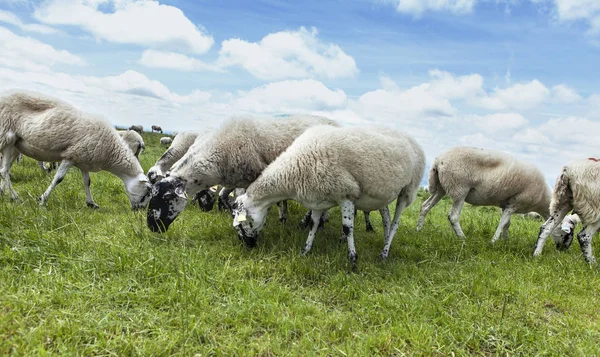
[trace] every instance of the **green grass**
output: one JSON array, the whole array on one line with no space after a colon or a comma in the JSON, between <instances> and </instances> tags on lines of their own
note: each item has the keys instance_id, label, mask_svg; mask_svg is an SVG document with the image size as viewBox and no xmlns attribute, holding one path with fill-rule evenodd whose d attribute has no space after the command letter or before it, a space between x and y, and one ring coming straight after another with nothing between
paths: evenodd
<instances>
[{"instance_id":1,"label":"green grass","mask_svg":"<svg viewBox=\"0 0 600 357\"><path fill-rule=\"evenodd\" d=\"M341 231L338 209L332 211L330 223L319 233L309 257L298 256L308 233L297 228L305 209L292 203L287 225L279 224L274 206L256 250L247 250L237 238L227 214L216 212L204 213L191 204L164 235L151 233L146 227L145 212L132 212L121 181L107 173L92 174L92 193L101 210L87 209L80 173L74 168L51 195L47 208L38 207L36 200L51 182L51 175L44 174L30 158L12 168L13 183L24 202L11 202L7 196L0 198L0 355L342 355L598 355L600 351L600 277L597 269L586 266L576 241L568 252L556 252L550 239L540 260L530 257L541 222L514 216L509 239L493 246L489 243L500 216L498 209L466 206L460 219L467 238L463 243L455 237L446 218L450 206L445 199L430 212L423 232L415 232L417 213L425 194L421 192L418 199L406 212L387 261L382 263L378 255L383 245L379 214L371 215L378 233L365 233L361 212L357 217L356 242L359 257L357 273L350 273L345 248L338 241ZM146 171L164 150L157 144L161 135L144 134L148 150L140 156Z\"/></svg>"}]
</instances>

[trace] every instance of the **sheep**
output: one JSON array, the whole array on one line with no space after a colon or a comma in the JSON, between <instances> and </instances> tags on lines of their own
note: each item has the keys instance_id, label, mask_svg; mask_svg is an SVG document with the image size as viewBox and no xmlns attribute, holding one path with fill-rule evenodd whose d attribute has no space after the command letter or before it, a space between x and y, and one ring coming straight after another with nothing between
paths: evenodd
<instances>
[{"instance_id":1,"label":"sheep","mask_svg":"<svg viewBox=\"0 0 600 357\"><path fill-rule=\"evenodd\" d=\"M187 195L207 188L218 183L230 190L234 188L247 188L273 160L277 158L293 141L297 137L309 127L322 124L337 126L336 122L326 118L314 116L295 115L284 119L244 117L235 117L228 120L214 133L205 138L198 138L185 155L173 165L168 177L154 184L152 191L152 198L148 207L147 225L153 231L165 232L185 207ZM285 220L283 204L279 204L281 221Z\"/></svg>"},{"instance_id":2,"label":"sheep","mask_svg":"<svg viewBox=\"0 0 600 357\"><path fill-rule=\"evenodd\" d=\"M123 180L133 210L144 207L150 198L151 187L143 172L142 167L131 151L125 147L115 129L104 121L81 112L65 102L34 92L15 92L0 98L0 150L2 157L0 192L9 191L13 201L19 198L10 181L10 169L19 152L38 160L51 161L62 161L50 185L40 198L40 205L45 205L51 192L63 179L70 167L75 166L81 170L86 194L86 204L92 208L99 208L91 197L89 172L104 170L109 171Z\"/></svg>"},{"instance_id":3,"label":"sheep","mask_svg":"<svg viewBox=\"0 0 600 357\"><path fill-rule=\"evenodd\" d=\"M595 264L596 260L593 254L591 243L593 235L600 227L600 160L595 158L574 160L563 167L560 175L556 181L553 192L549 216L541 228L533 252L534 257L541 255L546 239L562 222L564 227L562 237L554 238L557 249L564 250L568 248L572 242L573 234L569 222L581 221L583 227L577 236L581 249L588 264ZM575 215L564 217L572 210Z\"/></svg>"},{"instance_id":4,"label":"sheep","mask_svg":"<svg viewBox=\"0 0 600 357\"><path fill-rule=\"evenodd\" d=\"M173 139L169 137L164 137L160 138L160 144L166 146L172 143L173 141Z\"/></svg>"},{"instance_id":5,"label":"sheep","mask_svg":"<svg viewBox=\"0 0 600 357\"><path fill-rule=\"evenodd\" d=\"M145 150L145 144L143 139L140 134L133 130L120 130L116 132L118 132L121 137L128 148L130 148L136 158L139 160L139 154Z\"/></svg>"},{"instance_id":6,"label":"sheep","mask_svg":"<svg viewBox=\"0 0 600 357\"><path fill-rule=\"evenodd\" d=\"M384 226L384 246L380 258L386 259L399 224L401 212L414 201L425 170L425 155L420 145L411 137L403 132L381 127L347 127L317 126L309 129L296 139L292 145L264 170L257 180L248 187L245 194L237 198L234 207L234 226L239 236L250 247L255 246L258 234L264 225L269 207L279 200L294 199L312 211L313 226L301 254L306 255L311 249L322 213L334 206L341 206L343 231L348 244L348 255L351 265L355 268L357 257L353 237L355 208L368 212L376 209L380 212ZM391 223L388 205L396 199L396 210Z\"/></svg>"},{"instance_id":7,"label":"sheep","mask_svg":"<svg viewBox=\"0 0 600 357\"><path fill-rule=\"evenodd\" d=\"M161 127L160 126L152 125L151 127L151 131L154 132L158 132L162 134L163 132Z\"/></svg>"},{"instance_id":8,"label":"sheep","mask_svg":"<svg viewBox=\"0 0 600 357\"><path fill-rule=\"evenodd\" d=\"M429 171L429 189L431 196L422 203L417 225L417 231L421 230L428 212L447 194L452 198L452 207L448 218L455 233L460 239L465 237L459 222L459 218L464 202L479 206L499 206L502 210L502 214L499 224L491 242L495 243L501 236L507 238L511 215L517 213L537 212L543 217L548 217L548 210L550 199L550 192L542 174L534 165L521 161L500 151L469 147L454 147L439 155L435 160Z\"/></svg>"},{"instance_id":9,"label":"sheep","mask_svg":"<svg viewBox=\"0 0 600 357\"><path fill-rule=\"evenodd\" d=\"M143 126L141 125L133 125L129 127L128 130L133 130L139 133L140 135L143 131Z\"/></svg>"}]
</instances>

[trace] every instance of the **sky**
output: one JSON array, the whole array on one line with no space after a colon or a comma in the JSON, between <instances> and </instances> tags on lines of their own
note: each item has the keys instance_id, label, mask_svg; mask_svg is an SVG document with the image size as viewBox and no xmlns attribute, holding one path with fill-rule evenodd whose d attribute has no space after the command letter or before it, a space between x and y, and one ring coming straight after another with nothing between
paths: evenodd
<instances>
[{"instance_id":1,"label":"sky","mask_svg":"<svg viewBox=\"0 0 600 357\"><path fill-rule=\"evenodd\" d=\"M84 111L99 115L114 125L161 125L165 131L201 130L218 127L221 122L234 115L269 116L298 113L311 113L330 117L345 125L380 125L400 129L414 136L425 150L428 166L439 153L453 146L464 145L501 150L538 166L552 186L563 165L576 158L600 156L600 0L300 0L0 0L0 92L17 89L38 91L66 101Z\"/></svg>"}]
</instances>

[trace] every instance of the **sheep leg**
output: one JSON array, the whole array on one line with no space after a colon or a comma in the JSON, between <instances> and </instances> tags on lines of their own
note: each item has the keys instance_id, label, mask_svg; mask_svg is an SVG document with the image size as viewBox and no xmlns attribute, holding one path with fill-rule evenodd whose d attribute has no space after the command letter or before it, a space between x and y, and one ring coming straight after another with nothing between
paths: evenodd
<instances>
[{"instance_id":1,"label":"sheep leg","mask_svg":"<svg viewBox=\"0 0 600 357\"><path fill-rule=\"evenodd\" d=\"M370 211L363 211L365 220L366 231L369 232L373 232L375 231L371 223L370 218Z\"/></svg>"},{"instance_id":2,"label":"sheep leg","mask_svg":"<svg viewBox=\"0 0 600 357\"><path fill-rule=\"evenodd\" d=\"M229 202L229 194L235 189L223 188L219 193L218 210L221 211L226 209L232 212L232 210L231 206Z\"/></svg>"},{"instance_id":3,"label":"sheep leg","mask_svg":"<svg viewBox=\"0 0 600 357\"><path fill-rule=\"evenodd\" d=\"M90 187L91 183L91 179L88 171L83 171L82 169L82 177L85 191L86 195L86 205L90 208L94 209L98 209L99 207L94 201L92 197Z\"/></svg>"},{"instance_id":4,"label":"sheep leg","mask_svg":"<svg viewBox=\"0 0 600 357\"><path fill-rule=\"evenodd\" d=\"M533 256L534 257L540 256L542 252L543 248L548 237L560 224L564 218L572 208L570 204L568 204L561 207L557 207L550 215L546 222L542 224L539 231L538 238L534 247Z\"/></svg>"},{"instance_id":5,"label":"sheep leg","mask_svg":"<svg viewBox=\"0 0 600 357\"><path fill-rule=\"evenodd\" d=\"M592 244L591 246L593 236L600 227L600 221L588 225L581 230L577 236L582 252L584 255L585 259L588 264L595 264L596 260L593 254L592 249Z\"/></svg>"},{"instance_id":6,"label":"sheep leg","mask_svg":"<svg viewBox=\"0 0 600 357\"><path fill-rule=\"evenodd\" d=\"M40 198L40 205L45 206L49 196L55 186L59 184L64 178L66 174L69 169L73 164L69 161L63 160L60 165L50 185Z\"/></svg>"},{"instance_id":7,"label":"sheep leg","mask_svg":"<svg viewBox=\"0 0 600 357\"><path fill-rule=\"evenodd\" d=\"M453 200L452 208L448 216L448 218L455 233L459 238L464 239L465 236L460 225L459 220L460 215L466 196L464 196Z\"/></svg>"},{"instance_id":8,"label":"sheep leg","mask_svg":"<svg viewBox=\"0 0 600 357\"><path fill-rule=\"evenodd\" d=\"M311 216L313 224L304 247L302 250L301 255L306 256L310 250L311 250L315 236L319 226L319 221L323 211L319 211L313 210L311 211Z\"/></svg>"},{"instance_id":9,"label":"sheep leg","mask_svg":"<svg viewBox=\"0 0 600 357\"><path fill-rule=\"evenodd\" d=\"M310 226L311 224L311 222L312 210L308 210L306 214L304 216L299 224L300 229L304 229Z\"/></svg>"},{"instance_id":10,"label":"sheep leg","mask_svg":"<svg viewBox=\"0 0 600 357\"><path fill-rule=\"evenodd\" d=\"M46 167L44 161L38 161L38 165L42 171L47 172L45 173L49 173L51 170L51 169Z\"/></svg>"},{"instance_id":11,"label":"sheep leg","mask_svg":"<svg viewBox=\"0 0 600 357\"><path fill-rule=\"evenodd\" d=\"M508 234L508 230L510 223L511 215L517 210L513 207L505 207L502 211L502 215L499 224L495 233L491 241L492 244L496 242L502 234L506 238Z\"/></svg>"},{"instance_id":12,"label":"sheep leg","mask_svg":"<svg viewBox=\"0 0 600 357\"><path fill-rule=\"evenodd\" d=\"M355 206L352 201L344 200L340 205L342 212L342 223L343 233L346 238L348 246L348 257L351 264L353 270L357 269L356 268L356 262L358 258L355 247L353 234L354 228L354 210Z\"/></svg>"},{"instance_id":13,"label":"sheep leg","mask_svg":"<svg viewBox=\"0 0 600 357\"><path fill-rule=\"evenodd\" d=\"M390 207L386 206L385 207L379 210L381 216L384 229L384 237L387 237L389 234L391 221L390 223L390 215L389 208Z\"/></svg>"},{"instance_id":14,"label":"sheep leg","mask_svg":"<svg viewBox=\"0 0 600 357\"><path fill-rule=\"evenodd\" d=\"M277 203L278 208L279 212L279 220L281 223L285 223L287 219L286 214L287 216L287 200L285 200Z\"/></svg>"},{"instance_id":15,"label":"sheep leg","mask_svg":"<svg viewBox=\"0 0 600 357\"><path fill-rule=\"evenodd\" d=\"M430 210L444 197L445 193L439 192L439 189L435 194L430 196L427 200L424 201L421 207L419 216L416 229L417 231L421 231L423 227L425 219Z\"/></svg>"},{"instance_id":16,"label":"sheep leg","mask_svg":"<svg viewBox=\"0 0 600 357\"><path fill-rule=\"evenodd\" d=\"M392 242L393 239L399 227L400 217L403 211L408 205L408 198L403 195L399 195L396 201L396 207L394 217L388 234L384 238L384 247L380 255L383 260L387 259Z\"/></svg>"},{"instance_id":17,"label":"sheep leg","mask_svg":"<svg viewBox=\"0 0 600 357\"><path fill-rule=\"evenodd\" d=\"M10 170L14 162L20 153L13 145L7 145L2 150L2 165L0 169L0 175L2 179L2 183L0 186L0 192L5 192L7 189L10 193L10 198L13 200L17 200L19 199L18 195L12 186L10 175Z\"/></svg>"}]
</instances>

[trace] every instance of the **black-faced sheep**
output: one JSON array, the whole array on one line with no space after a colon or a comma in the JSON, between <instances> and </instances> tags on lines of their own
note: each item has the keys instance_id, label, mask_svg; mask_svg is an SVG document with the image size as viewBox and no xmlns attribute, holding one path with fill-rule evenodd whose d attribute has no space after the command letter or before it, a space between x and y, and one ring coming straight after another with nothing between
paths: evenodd
<instances>
[{"instance_id":1,"label":"black-faced sheep","mask_svg":"<svg viewBox=\"0 0 600 357\"><path fill-rule=\"evenodd\" d=\"M114 128L104 121L83 113L66 103L37 93L27 92L16 92L0 98L0 150L2 154L2 162L0 191L9 191L12 198L17 200L18 196L12 186L9 173L12 165L19 152L40 161L61 162L51 184L40 198L40 203L44 205L54 187L63 180L69 168L73 166L78 167L82 173L86 195L87 206L98 208L91 196L89 172L104 170L109 171L123 180L133 210L143 208L150 198L150 185L143 173L142 167L131 151L125 146Z\"/></svg>"},{"instance_id":2,"label":"black-faced sheep","mask_svg":"<svg viewBox=\"0 0 600 357\"><path fill-rule=\"evenodd\" d=\"M348 256L353 267L357 258L353 237L355 208L365 211L379 210L384 226L384 245L381 255L383 259L387 258L392 241L398 229L401 212L415 199L425 168L425 155L419 144L409 136L401 132L387 128L317 126L307 130L293 142L291 146L266 168L256 181L249 186L245 194L237 198L234 207L234 226L239 236L249 246L255 246L258 234L264 225L269 207L280 200L294 199L312 211L313 225L302 253L306 254L311 249L322 213L334 206L341 206L343 231L348 244ZM391 223L388 205L396 199L396 211Z\"/></svg>"},{"instance_id":3,"label":"black-faced sheep","mask_svg":"<svg viewBox=\"0 0 600 357\"><path fill-rule=\"evenodd\" d=\"M173 221L186 206L187 196L214 185L220 184L229 189L248 187L272 161L276 159L293 141L309 127L317 125L337 125L334 121L321 117L296 115L284 118L264 118L242 117L229 119L215 132L207 138L198 138L188 151L171 169L169 176L154 185L152 197L148 210L147 226L153 231L166 231Z\"/></svg>"}]
</instances>

